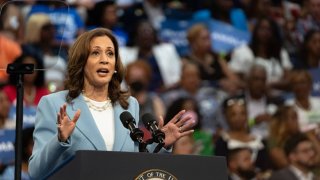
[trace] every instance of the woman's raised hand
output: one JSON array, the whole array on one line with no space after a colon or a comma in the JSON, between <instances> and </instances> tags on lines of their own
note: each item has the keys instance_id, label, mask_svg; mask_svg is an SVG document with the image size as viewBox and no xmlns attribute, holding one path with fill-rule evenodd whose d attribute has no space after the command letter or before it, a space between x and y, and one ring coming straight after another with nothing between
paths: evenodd
<instances>
[{"instance_id":1,"label":"woman's raised hand","mask_svg":"<svg viewBox=\"0 0 320 180\"><path fill-rule=\"evenodd\" d=\"M58 138L60 142L66 142L72 133L76 125L76 123L80 116L80 110L78 109L74 116L72 120L69 119L66 112L66 103L65 105L64 103L62 107L60 107L60 111L57 115L57 122L58 134Z\"/></svg>"}]
</instances>

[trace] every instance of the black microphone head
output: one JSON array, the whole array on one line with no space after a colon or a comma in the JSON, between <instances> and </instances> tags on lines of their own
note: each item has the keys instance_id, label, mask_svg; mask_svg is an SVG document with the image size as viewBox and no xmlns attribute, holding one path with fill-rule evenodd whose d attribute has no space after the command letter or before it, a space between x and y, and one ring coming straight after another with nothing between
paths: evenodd
<instances>
[{"instance_id":1,"label":"black microphone head","mask_svg":"<svg viewBox=\"0 0 320 180\"><path fill-rule=\"evenodd\" d=\"M158 125L156 120L155 119L155 118L152 114L148 113L144 114L142 117L142 121L145 126L149 129L150 125L153 124Z\"/></svg>"},{"instance_id":2,"label":"black microphone head","mask_svg":"<svg viewBox=\"0 0 320 180\"><path fill-rule=\"evenodd\" d=\"M122 112L120 115L120 119L122 123L125 128L129 128L128 127L131 122L135 124L135 121L133 117L130 112L126 111Z\"/></svg>"}]
</instances>

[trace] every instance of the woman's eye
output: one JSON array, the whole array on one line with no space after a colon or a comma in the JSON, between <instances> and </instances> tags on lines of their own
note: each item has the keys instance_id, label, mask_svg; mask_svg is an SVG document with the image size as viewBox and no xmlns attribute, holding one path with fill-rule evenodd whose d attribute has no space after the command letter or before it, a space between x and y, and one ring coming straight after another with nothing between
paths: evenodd
<instances>
[{"instance_id":1,"label":"woman's eye","mask_svg":"<svg viewBox=\"0 0 320 180\"><path fill-rule=\"evenodd\" d=\"M109 51L108 53L107 51L107 56L110 57L111 57L115 54L111 51Z\"/></svg>"},{"instance_id":2,"label":"woman's eye","mask_svg":"<svg viewBox=\"0 0 320 180\"><path fill-rule=\"evenodd\" d=\"M99 52L97 51L94 51L90 54L97 56L95 55L99 55Z\"/></svg>"}]
</instances>

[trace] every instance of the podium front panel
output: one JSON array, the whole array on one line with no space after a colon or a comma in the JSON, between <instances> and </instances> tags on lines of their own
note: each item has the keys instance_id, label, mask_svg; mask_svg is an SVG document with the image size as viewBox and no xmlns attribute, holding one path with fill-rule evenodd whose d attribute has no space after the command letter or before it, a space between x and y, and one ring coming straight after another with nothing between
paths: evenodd
<instances>
[{"instance_id":1,"label":"podium front panel","mask_svg":"<svg viewBox=\"0 0 320 180\"><path fill-rule=\"evenodd\" d=\"M91 179L100 180L98 179L109 180L155 180L167 179L174 180L176 179L181 180L196 180L200 179L203 180L208 179L227 180L227 169L225 157L211 156L183 155L161 154L142 153L124 152L85 151L78 151L74 159L67 164L61 169L50 177L49 179L56 180L70 179L85 180Z\"/></svg>"}]
</instances>

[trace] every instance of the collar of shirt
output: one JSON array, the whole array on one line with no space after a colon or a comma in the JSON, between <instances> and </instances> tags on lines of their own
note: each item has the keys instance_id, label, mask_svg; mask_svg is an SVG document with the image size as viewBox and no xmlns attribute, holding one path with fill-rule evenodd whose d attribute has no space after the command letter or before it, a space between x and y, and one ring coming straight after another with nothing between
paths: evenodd
<instances>
[{"instance_id":1,"label":"collar of shirt","mask_svg":"<svg viewBox=\"0 0 320 180\"><path fill-rule=\"evenodd\" d=\"M314 176L312 172L310 171L306 174L301 171L301 170L296 167L292 165L291 164L290 169L295 175L296 175L299 180L312 180Z\"/></svg>"}]
</instances>

